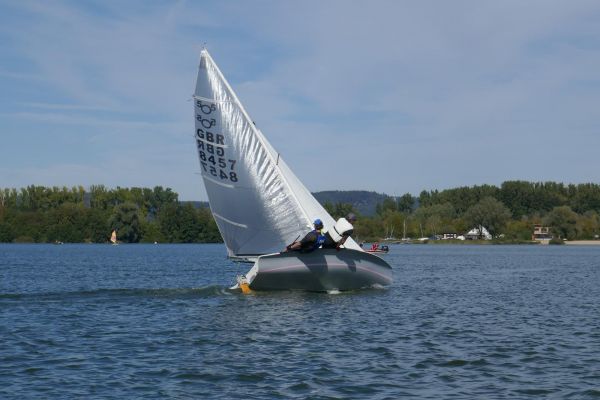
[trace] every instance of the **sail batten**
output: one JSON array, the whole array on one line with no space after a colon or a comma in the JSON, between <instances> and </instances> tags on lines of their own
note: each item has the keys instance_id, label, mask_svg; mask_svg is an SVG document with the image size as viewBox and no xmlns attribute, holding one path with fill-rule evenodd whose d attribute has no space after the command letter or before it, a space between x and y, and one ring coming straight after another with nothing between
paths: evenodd
<instances>
[{"instance_id":1,"label":"sail batten","mask_svg":"<svg viewBox=\"0 0 600 400\"><path fill-rule=\"evenodd\" d=\"M214 217L215 217L232 225L243 228L248 228L248 226L243 224L232 221L218 214L213 212Z\"/></svg>"},{"instance_id":2,"label":"sail batten","mask_svg":"<svg viewBox=\"0 0 600 400\"><path fill-rule=\"evenodd\" d=\"M235 185L227 184L220 182L217 181L209 177L202 173L201 174L204 179L213 183L220 186L232 189L235 189L236 187Z\"/></svg>"},{"instance_id":3,"label":"sail batten","mask_svg":"<svg viewBox=\"0 0 600 400\"><path fill-rule=\"evenodd\" d=\"M215 103L227 103L234 102L231 100L218 100L211 98L204 97L195 95L194 95L191 97L195 100L201 100L206 102Z\"/></svg>"}]
</instances>

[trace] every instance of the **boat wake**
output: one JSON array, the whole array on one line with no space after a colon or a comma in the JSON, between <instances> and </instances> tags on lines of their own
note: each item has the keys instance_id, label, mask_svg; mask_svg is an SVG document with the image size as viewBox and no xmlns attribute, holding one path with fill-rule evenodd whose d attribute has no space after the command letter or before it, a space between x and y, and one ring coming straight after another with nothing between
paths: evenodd
<instances>
[{"instance_id":1,"label":"boat wake","mask_svg":"<svg viewBox=\"0 0 600 400\"><path fill-rule=\"evenodd\" d=\"M174 299L209 298L233 295L226 286L214 285L209 285L204 287L194 288L131 288L101 289L77 291L33 293L0 293L0 302L42 301L62 301L67 300L71 301L84 300L110 300L124 298L141 298Z\"/></svg>"}]
</instances>

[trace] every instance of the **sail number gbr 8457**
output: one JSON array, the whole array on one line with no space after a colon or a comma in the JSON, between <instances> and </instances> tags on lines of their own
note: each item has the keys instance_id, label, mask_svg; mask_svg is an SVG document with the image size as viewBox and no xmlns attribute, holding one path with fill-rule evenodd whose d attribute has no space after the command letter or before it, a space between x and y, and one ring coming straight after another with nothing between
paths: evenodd
<instances>
[{"instance_id":1,"label":"sail number gbr 8457","mask_svg":"<svg viewBox=\"0 0 600 400\"><path fill-rule=\"evenodd\" d=\"M226 146L224 134L213 132L216 127L216 121L211 114L217 110L215 104L209 104L200 100L196 100L196 141L203 172L224 181L237 182L238 179L235 167L237 160L227 157L225 153Z\"/></svg>"}]
</instances>

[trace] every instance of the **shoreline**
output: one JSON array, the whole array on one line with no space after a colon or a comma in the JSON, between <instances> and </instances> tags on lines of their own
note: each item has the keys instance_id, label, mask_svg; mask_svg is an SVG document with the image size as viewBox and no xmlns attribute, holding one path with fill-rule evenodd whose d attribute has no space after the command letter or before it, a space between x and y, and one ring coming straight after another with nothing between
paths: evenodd
<instances>
[{"instance_id":1,"label":"shoreline","mask_svg":"<svg viewBox=\"0 0 600 400\"><path fill-rule=\"evenodd\" d=\"M403 245L407 244L416 245L539 245L543 246L552 245L556 245L548 242L538 241L521 241L517 240L509 241L483 240L467 240L463 241L457 240L437 240L433 241L425 241L423 242L413 241L402 243L381 241L377 243L385 245ZM564 241L562 244L572 246L600 246L600 240L575 240L571 241ZM364 242L367 243L374 243L372 242Z\"/></svg>"},{"instance_id":2,"label":"shoreline","mask_svg":"<svg viewBox=\"0 0 600 400\"><path fill-rule=\"evenodd\" d=\"M565 245L580 246L600 246L600 240L575 240L573 241L565 241L564 243Z\"/></svg>"}]
</instances>

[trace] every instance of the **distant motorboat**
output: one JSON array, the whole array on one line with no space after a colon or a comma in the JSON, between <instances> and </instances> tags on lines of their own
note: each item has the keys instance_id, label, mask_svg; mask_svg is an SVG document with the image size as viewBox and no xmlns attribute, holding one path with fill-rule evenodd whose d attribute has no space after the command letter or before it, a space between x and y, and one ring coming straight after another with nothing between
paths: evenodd
<instances>
[{"instance_id":1,"label":"distant motorboat","mask_svg":"<svg viewBox=\"0 0 600 400\"><path fill-rule=\"evenodd\" d=\"M373 243L371 247L367 249L365 249L365 252L372 253L376 253L374 254L381 253L388 253L389 251L389 246L387 245L380 245L377 243Z\"/></svg>"}]
</instances>

